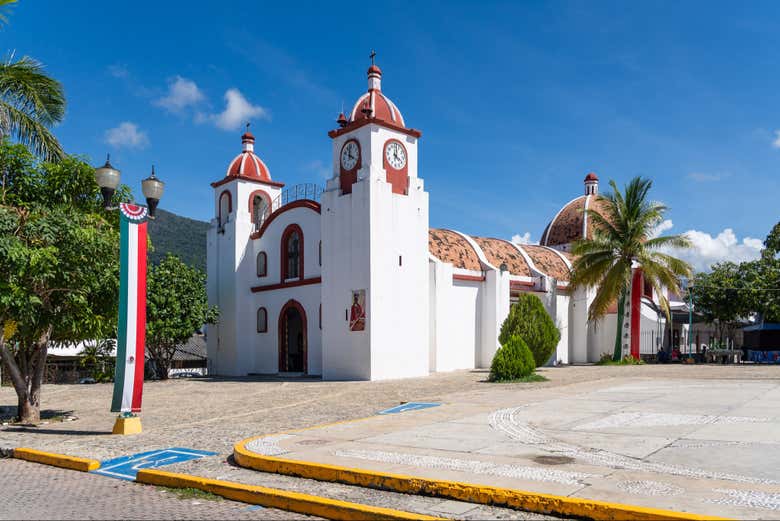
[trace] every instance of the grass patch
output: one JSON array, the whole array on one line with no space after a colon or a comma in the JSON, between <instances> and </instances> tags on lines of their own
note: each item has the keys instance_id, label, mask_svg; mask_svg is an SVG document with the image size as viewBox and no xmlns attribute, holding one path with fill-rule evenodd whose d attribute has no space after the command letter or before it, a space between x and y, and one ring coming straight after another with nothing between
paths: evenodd
<instances>
[{"instance_id":1,"label":"grass patch","mask_svg":"<svg viewBox=\"0 0 780 521\"><path fill-rule=\"evenodd\" d=\"M644 365L646 363L640 359L636 359L628 354L620 360L616 361L613 360L611 355L605 353L595 365L610 366Z\"/></svg>"},{"instance_id":2,"label":"grass patch","mask_svg":"<svg viewBox=\"0 0 780 521\"><path fill-rule=\"evenodd\" d=\"M221 501L225 499L223 497L212 493L195 488L187 487L189 488L160 487L162 489L181 499L199 499L209 501Z\"/></svg>"},{"instance_id":3,"label":"grass patch","mask_svg":"<svg viewBox=\"0 0 780 521\"><path fill-rule=\"evenodd\" d=\"M533 374L526 376L514 379L500 380L490 381L493 383L524 383L539 382L548 381L547 378L539 374L533 373Z\"/></svg>"}]
</instances>

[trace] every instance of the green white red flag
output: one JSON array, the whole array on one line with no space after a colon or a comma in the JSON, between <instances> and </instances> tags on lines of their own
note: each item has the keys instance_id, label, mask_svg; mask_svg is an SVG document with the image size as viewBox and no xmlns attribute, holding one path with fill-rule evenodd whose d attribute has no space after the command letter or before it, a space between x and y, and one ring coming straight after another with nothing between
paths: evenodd
<instances>
[{"instance_id":1,"label":"green white red flag","mask_svg":"<svg viewBox=\"0 0 780 521\"><path fill-rule=\"evenodd\" d=\"M140 412L141 408L145 353L146 303L147 211L145 206L124 203L120 205L120 293L116 365L111 412Z\"/></svg>"}]
</instances>

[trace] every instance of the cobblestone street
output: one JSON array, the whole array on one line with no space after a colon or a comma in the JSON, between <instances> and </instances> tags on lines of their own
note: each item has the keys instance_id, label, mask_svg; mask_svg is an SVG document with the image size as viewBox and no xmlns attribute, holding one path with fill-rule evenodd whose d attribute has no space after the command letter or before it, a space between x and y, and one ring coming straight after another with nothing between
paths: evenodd
<instances>
[{"instance_id":1,"label":"cobblestone street","mask_svg":"<svg viewBox=\"0 0 780 521\"><path fill-rule=\"evenodd\" d=\"M67 520L90 519L133 519L156 520L190 519L194 520L223 519L259 520L264 519L318 519L275 509L269 509L226 500L214 500L199 498L180 498L176 492L126 481L11 459L2 459L0 465L0 519L60 519Z\"/></svg>"}]
</instances>

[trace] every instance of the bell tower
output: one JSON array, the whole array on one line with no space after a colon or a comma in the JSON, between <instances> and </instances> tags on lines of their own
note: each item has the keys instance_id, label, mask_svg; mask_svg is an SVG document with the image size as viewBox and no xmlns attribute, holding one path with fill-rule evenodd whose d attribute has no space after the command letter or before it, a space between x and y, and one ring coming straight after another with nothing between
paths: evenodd
<instances>
[{"instance_id":1,"label":"bell tower","mask_svg":"<svg viewBox=\"0 0 780 521\"><path fill-rule=\"evenodd\" d=\"M323 379L367 379L374 380L427 375L429 371L428 350L428 196L417 170L419 131L408 127L399 109L382 91L382 71L375 63L372 51L367 92L360 96L348 115L339 114L338 128L329 132L333 149L333 174L322 197L322 228L323 262L322 271Z\"/></svg>"}]
</instances>

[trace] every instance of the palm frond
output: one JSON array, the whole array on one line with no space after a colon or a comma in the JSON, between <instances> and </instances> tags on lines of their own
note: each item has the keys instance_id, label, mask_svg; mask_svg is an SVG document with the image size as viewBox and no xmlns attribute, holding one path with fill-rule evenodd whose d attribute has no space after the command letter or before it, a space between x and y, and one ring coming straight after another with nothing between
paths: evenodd
<instances>
[{"instance_id":1,"label":"palm frond","mask_svg":"<svg viewBox=\"0 0 780 521\"><path fill-rule=\"evenodd\" d=\"M44 125L51 126L61 121L64 116L66 103L63 89L61 84L43 72L43 65L27 56L15 61L8 60L0 65L0 100L26 113Z\"/></svg>"},{"instance_id":2,"label":"palm frond","mask_svg":"<svg viewBox=\"0 0 780 521\"><path fill-rule=\"evenodd\" d=\"M17 0L0 0L0 28L8 23L8 15L12 9L13 5L17 3Z\"/></svg>"},{"instance_id":3,"label":"palm frond","mask_svg":"<svg viewBox=\"0 0 780 521\"><path fill-rule=\"evenodd\" d=\"M596 294L590 306L588 314L590 320L598 320L606 314L610 307L619 297L622 292L626 289L631 273L631 263L621 259L613 265L605 275L598 287Z\"/></svg>"},{"instance_id":4,"label":"palm frond","mask_svg":"<svg viewBox=\"0 0 780 521\"><path fill-rule=\"evenodd\" d=\"M60 144L47 127L26 113L0 100L0 137L7 135L14 135L21 143L26 145L37 155L49 161L55 161L64 158L64 153Z\"/></svg>"}]
</instances>

